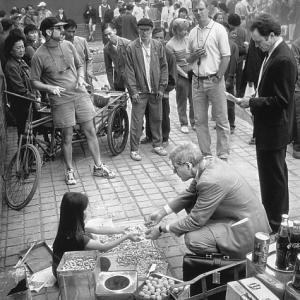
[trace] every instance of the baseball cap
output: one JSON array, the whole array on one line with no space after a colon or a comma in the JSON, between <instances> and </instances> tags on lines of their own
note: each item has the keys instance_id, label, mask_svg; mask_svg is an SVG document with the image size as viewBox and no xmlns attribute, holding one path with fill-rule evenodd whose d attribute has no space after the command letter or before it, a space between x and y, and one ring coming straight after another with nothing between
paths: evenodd
<instances>
[{"instance_id":1,"label":"baseball cap","mask_svg":"<svg viewBox=\"0 0 300 300\"><path fill-rule=\"evenodd\" d=\"M67 24L66 22L60 22L57 18L53 17L47 17L41 22L40 29L42 31L46 31L44 30L50 29L54 27L63 26Z\"/></svg>"},{"instance_id":2,"label":"baseball cap","mask_svg":"<svg viewBox=\"0 0 300 300\"><path fill-rule=\"evenodd\" d=\"M36 6L39 7L45 7L46 5L46 3L45 2L41 2Z\"/></svg>"},{"instance_id":3,"label":"baseball cap","mask_svg":"<svg viewBox=\"0 0 300 300\"><path fill-rule=\"evenodd\" d=\"M142 20L141 18L137 24L137 26L149 26L153 28L154 25L153 24L152 20L147 18L142 18Z\"/></svg>"}]
</instances>

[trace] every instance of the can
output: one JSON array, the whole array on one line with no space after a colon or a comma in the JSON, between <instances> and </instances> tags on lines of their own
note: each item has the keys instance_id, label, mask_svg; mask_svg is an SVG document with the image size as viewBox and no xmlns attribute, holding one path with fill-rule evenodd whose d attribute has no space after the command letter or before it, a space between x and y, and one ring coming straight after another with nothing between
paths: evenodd
<instances>
[{"instance_id":1,"label":"can","mask_svg":"<svg viewBox=\"0 0 300 300\"><path fill-rule=\"evenodd\" d=\"M268 257L270 241L270 238L269 234L263 232L259 232L255 234L253 255L252 259L255 266L259 271L264 271L266 267Z\"/></svg>"}]
</instances>

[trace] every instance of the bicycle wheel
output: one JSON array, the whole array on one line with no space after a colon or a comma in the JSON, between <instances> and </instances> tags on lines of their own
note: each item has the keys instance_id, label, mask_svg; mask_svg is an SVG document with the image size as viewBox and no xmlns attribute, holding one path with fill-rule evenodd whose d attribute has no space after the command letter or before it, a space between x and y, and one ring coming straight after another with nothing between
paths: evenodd
<instances>
[{"instance_id":1,"label":"bicycle wheel","mask_svg":"<svg viewBox=\"0 0 300 300\"><path fill-rule=\"evenodd\" d=\"M109 118L108 123L107 133L108 145L113 155L117 155L121 153L124 149L126 145L128 137L129 131L129 124L127 112L122 106L118 106L112 113Z\"/></svg>"},{"instance_id":2,"label":"bicycle wheel","mask_svg":"<svg viewBox=\"0 0 300 300\"><path fill-rule=\"evenodd\" d=\"M31 144L27 144L22 146L18 158L18 152L14 155L7 168L4 178L5 192L6 196L5 199L8 206L13 209L19 210L26 206L31 200L37 188L38 183L40 178L41 170L41 160L40 155L36 147Z\"/></svg>"}]
</instances>

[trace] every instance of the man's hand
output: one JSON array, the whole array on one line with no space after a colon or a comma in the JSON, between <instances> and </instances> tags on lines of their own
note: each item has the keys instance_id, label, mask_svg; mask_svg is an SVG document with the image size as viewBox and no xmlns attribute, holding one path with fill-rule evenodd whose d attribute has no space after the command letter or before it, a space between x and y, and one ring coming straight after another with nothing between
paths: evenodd
<instances>
[{"instance_id":1,"label":"man's hand","mask_svg":"<svg viewBox=\"0 0 300 300\"><path fill-rule=\"evenodd\" d=\"M202 57L202 56L206 56L207 54L205 49L203 48L198 48L198 49L194 51L191 55L193 61L194 61Z\"/></svg>"},{"instance_id":2,"label":"man's hand","mask_svg":"<svg viewBox=\"0 0 300 300\"><path fill-rule=\"evenodd\" d=\"M244 108L244 109L249 107L249 100L251 99L247 98L241 98L238 104L240 107Z\"/></svg>"},{"instance_id":3,"label":"man's hand","mask_svg":"<svg viewBox=\"0 0 300 300\"><path fill-rule=\"evenodd\" d=\"M222 77L215 76L214 75L211 79L213 83L219 83Z\"/></svg>"},{"instance_id":4,"label":"man's hand","mask_svg":"<svg viewBox=\"0 0 300 300\"><path fill-rule=\"evenodd\" d=\"M153 213L149 216L145 217L145 225L148 226L154 226L158 224L162 220L164 216L161 211L162 210L159 210Z\"/></svg>"},{"instance_id":5,"label":"man's hand","mask_svg":"<svg viewBox=\"0 0 300 300\"><path fill-rule=\"evenodd\" d=\"M161 101L163 98L163 92L161 91L159 91L156 96L156 100L159 101Z\"/></svg>"},{"instance_id":6,"label":"man's hand","mask_svg":"<svg viewBox=\"0 0 300 300\"><path fill-rule=\"evenodd\" d=\"M60 97L61 96L61 92L65 91L65 88L63 88L59 86L48 85L48 89L47 91L52 94L57 95Z\"/></svg>"},{"instance_id":7,"label":"man's hand","mask_svg":"<svg viewBox=\"0 0 300 300\"><path fill-rule=\"evenodd\" d=\"M161 234L159 230L159 228L160 227L157 226L153 227L149 229L145 232L145 237L146 239L157 240L158 238Z\"/></svg>"},{"instance_id":8,"label":"man's hand","mask_svg":"<svg viewBox=\"0 0 300 300\"><path fill-rule=\"evenodd\" d=\"M84 81L86 80L81 76L79 76L77 80L77 87L86 87L90 85Z\"/></svg>"},{"instance_id":9,"label":"man's hand","mask_svg":"<svg viewBox=\"0 0 300 300\"><path fill-rule=\"evenodd\" d=\"M137 104L138 102L139 104L140 100L139 94L134 94L132 97L132 102Z\"/></svg>"},{"instance_id":10,"label":"man's hand","mask_svg":"<svg viewBox=\"0 0 300 300\"><path fill-rule=\"evenodd\" d=\"M127 239L128 239L134 242L137 242L141 241L140 235L137 233L129 233L131 234L127 234Z\"/></svg>"}]
</instances>

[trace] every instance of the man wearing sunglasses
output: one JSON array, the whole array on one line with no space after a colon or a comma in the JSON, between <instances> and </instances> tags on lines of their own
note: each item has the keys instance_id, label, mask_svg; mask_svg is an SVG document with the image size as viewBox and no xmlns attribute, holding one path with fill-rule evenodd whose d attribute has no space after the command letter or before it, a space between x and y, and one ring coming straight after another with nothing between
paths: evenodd
<instances>
[{"instance_id":1,"label":"man wearing sunglasses","mask_svg":"<svg viewBox=\"0 0 300 300\"><path fill-rule=\"evenodd\" d=\"M184 234L186 246L194 253L200 255L215 253L221 253L232 258L245 258L245 254L253 250L254 236L256 232L271 232L264 207L253 191L240 174L235 171L226 163L220 159L209 156L203 157L198 147L192 143L187 143L175 147L169 155L175 172L183 182L193 179L190 186L162 208L150 215L145 223L153 226L146 233L146 238L155 240L163 233L169 232L179 236ZM171 223L159 223L166 215L173 213L179 213L183 209L188 214Z\"/></svg>"},{"instance_id":2,"label":"man wearing sunglasses","mask_svg":"<svg viewBox=\"0 0 300 300\"><path fill-rule=\"evenodd\" d=\"M101 162L99 146L93 122L95 111L89 95L86 90L86 83L84 79L84 70L83 65L79 58L75 48L71 42L67 41L61 41L62 32L64 23L60 22L55 17L49 17L42 21L40 29L46 41L36 52L32 59L31 69L32 83L35 88L41 91L45 91L49 94L54 126L61 129L63 137L62 147L67 168L65 176L66 184L71 185L76 184L72 161L72 146L73 126L79 123L87 139L88 146L94 160L93 175L108 178L112 178L116 175Z\"/></svg>"}]
</instances>

